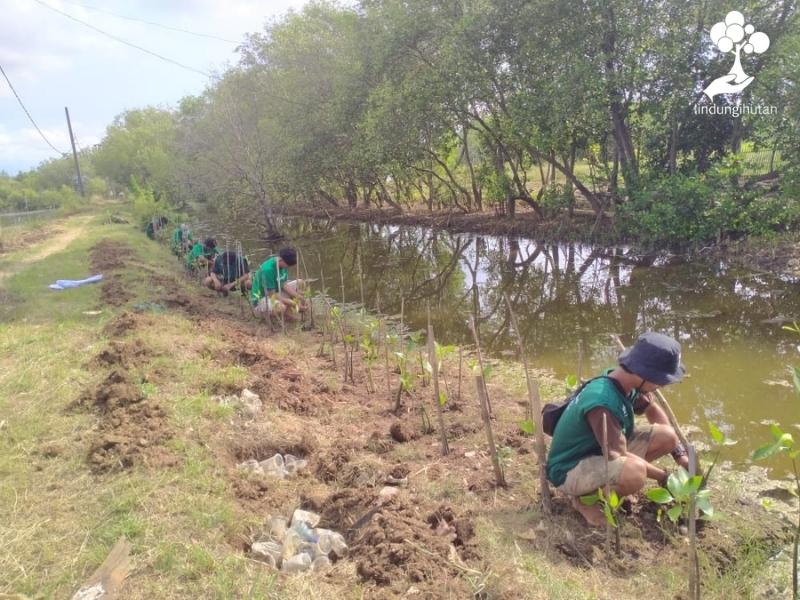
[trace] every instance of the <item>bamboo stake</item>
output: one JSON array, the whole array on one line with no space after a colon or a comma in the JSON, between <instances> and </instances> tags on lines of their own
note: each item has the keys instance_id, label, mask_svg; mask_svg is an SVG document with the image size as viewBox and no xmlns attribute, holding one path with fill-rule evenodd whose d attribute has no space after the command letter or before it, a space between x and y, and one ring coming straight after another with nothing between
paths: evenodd
<instances>
[{"instance_id":1,"label":"bamboo stake","mask_svg":"<svg viewBox=\"0 0 800 600\"><path fill-rule=\"evenodd\" d=\"M470 315L470 326L476 346L477 357L482 381L485 386L485 380L483 376L485 372L478 333L474 317ZM485 394L488 413L491 418L492 415L492 408L489 400L488 391L485 390Z\"/></svg>"},{"instance_id":2,"label":"bamboo stake","mask_svg":"<svg viewBox=\"0 0 800 600\"><path fill-rule=\"evenodd\" d=\"M508 295L504 293L504 297L508 308L513 328L516 335L518 347L523 364L528 392L530 417L534 422L535 426L534 437L535 449L539 464L539 478L543 509L546 515L552 513L552 505L550 491L546 471L546 451L542 421L541 405L538 382L531 378L527 356L524 350L523 343L516 316L511 305Z\"/></svg>"},{"instance_id":3,"label":"bamboo stake","mask_svg":"<svg viewBox=\"0 0 800 600\"><path fill-rule=\"evenodd\" d=\"M609 502L610 496L609 456L608 449L607 424L607 416L604 411L602 418L602 449L604 461L605 477L604 494L605 492L605 502ZM607 556L610 556L611 534L612 525L608 519L606 519L606 528L605 551Z\"/></svg>"},{"instance_id":4,"label":"bamboo stake","mask_svg":"<svg viewBox=\"0 0 800 600\"><path fill-rule=\"evenodd\" d=\"M462 375L463 355L463 347L459 345L459 360L458 381L458 385L457 394L460 403L462 397L461 394Z\"/></svg>"},{"instance_id":5,"label":"bamboo stake","mask_svg":"<svg viewBox=\"0 0 800 600\"><path fill-rule=\"evenodd\" d=\"M391 378L389 361L388 342L388 338L386 322L383 318L380 318L380 335L379 333L383 345L383 349L385 369L385 374L387 397L391 402L392 398L391 385ZM376 310L379 316L380 317L380 293L378 291L376 298Z\"/></svg>"},{"instance_id":6,"label":"bamboo stake","mask_svg":"<svg viewBox=\"0 0 800 600\"><path fill-rule=\"evenodd\" d=\"M362 268L361 253L359 249L358 258L359 281L360 289L361 306L366 309L364 289L363 270Z\"/></svg>"},{"instance_id":7,"label":"bamboo stake","mask_svg":"<svg viewBox=\"0 0 800 600\"><path fill-rule=\"evenodd\" d=\"M342 294L342 304L344 307L345 301L345 288L343 271L343 267L341 262L339 266L340 268L341 292Z\"/></svg>"},{"instance_id":8,"label":"bamboo stake","mask_svg":"<svg viewBox=\"0 0 800 600\"><path fill-rule=\"evenodd\" d=\"M582 380L583 358L583 347L580 339L577 344L578 357L577 378L577 382L580 387Z\"/></svg>"},{"instance_id":9,"label":"bamboo stake","mask_svg":"<svg viewBox=\"0 0 800 600\"><path fill-rule=\"evenodd\" d=\"M688 452L691 445L681 429L676 417L670 406L660 390L655 390L655 397L658 404L666 414L682 445L686 448ZM625 346L617 335L613 335L613 337L621 351L625 351ZM691 471L689 475L693 475Z\"/></svg>"},{"instance_id":10,"label":"bamboo stake","mask_svg":"<svg viewBox=\"0 0 800 600\"><path fill-rule=\"evenodd\" d=\"M486 433L489 450L495 473L496 482L499 487L505 487L506 485L504 474L500 465L494 440L490 417L488 410L488 396L483 375L476 375L474 378L478 397L480 402L481 414Z\"/></svg>"},{"instance_id":11,"label":"bamboo stake","mask_svg":"<svg viewBox=\"0 0 800 600\"><path fill-rule=\"evenodd\" d=\"M427 308L427 336L428 356L431 367L431 376L433 384L434 397L434 401L437 408L440 432L441 448L442 455L445 456L449 454L449 449L443 413L443 407L440 399L439 376L439 370L438 359L436 355L434 332L431 321L430 307L428 303Z\"/></svg>"},{"instance_id":12,"label":"bamboo stake","mask_svg":"<svg viewBox=\"0 0 800 600\"><path fill-rule=\"evenodd\" d=\"M699 564L697 552L696 521L696 505L695 496L692 495L689 505L689 520L688 524L689 544L689 597L693 600L699 600L700 596L700 581ZM690 478L696 476L697 464L696 452L693 446L687 446L689 461L689 472Z\"/></svg>"}]
</instances>

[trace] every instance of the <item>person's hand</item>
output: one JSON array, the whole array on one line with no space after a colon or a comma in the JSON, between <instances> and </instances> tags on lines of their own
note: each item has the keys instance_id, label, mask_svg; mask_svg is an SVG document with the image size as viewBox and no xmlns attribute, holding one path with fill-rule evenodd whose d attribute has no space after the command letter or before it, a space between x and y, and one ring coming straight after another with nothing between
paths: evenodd
<instances>
[{"instance_id":1,"label":"person's hand","mask_svg":"<svg viewBox=\"0 0 800 600\"><path fill-rule=\"evenodd\" d=\"M675 458L675 462L680 466L687 470L688 472L689 466L689 460L688 455L684 454Z\"/></svg>"}]
</instances>

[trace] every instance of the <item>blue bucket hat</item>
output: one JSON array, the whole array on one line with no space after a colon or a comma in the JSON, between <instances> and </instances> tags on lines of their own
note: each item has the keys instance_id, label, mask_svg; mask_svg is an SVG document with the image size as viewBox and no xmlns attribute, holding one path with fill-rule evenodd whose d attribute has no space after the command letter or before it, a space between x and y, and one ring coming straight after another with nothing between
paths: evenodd
<instances>
[{"instance_id":1,"label":"blue bucket hat","mask_svg":"<svg viewBox=\"0 0 800 600\"><path fill-rule=\"evenodd\" d=\"M687 371L681 361L681 346L677 341L666 335L655 332L648 332L641 335L635 343L619 355L618 363L628 371L656 385L666 385L681 381Z\"/></svg>"}]
</instances>

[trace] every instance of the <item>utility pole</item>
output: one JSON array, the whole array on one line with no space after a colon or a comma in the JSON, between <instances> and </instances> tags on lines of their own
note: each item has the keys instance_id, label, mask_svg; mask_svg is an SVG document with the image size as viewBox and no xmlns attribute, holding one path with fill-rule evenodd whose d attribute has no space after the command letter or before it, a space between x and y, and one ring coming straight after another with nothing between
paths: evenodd
<instances>
[{"instance_id":1,"label":"utility pole","mask_svg":"<svg viewBox=\"0 0 800 600\"><path fill-rule=\"evenodd\" d=\"M65 111L68 127L72 149L77 175L78 183L80 192L82 197L85 198L85 193L77 154L75 144L74 137L72 129L68 107L65 107Z\"/></svg>"}]
</instances>

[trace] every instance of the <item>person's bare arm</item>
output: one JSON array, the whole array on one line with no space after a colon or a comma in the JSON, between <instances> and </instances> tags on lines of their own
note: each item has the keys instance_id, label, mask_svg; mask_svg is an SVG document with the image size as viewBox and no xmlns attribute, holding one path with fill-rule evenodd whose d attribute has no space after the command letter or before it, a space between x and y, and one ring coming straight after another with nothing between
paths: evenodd
<instances>
[{"instance_id":1,"label":"person's bare arm","mask_svg":"<svg viewBox=\"0 0 800 600\"><path fill-rule=\"evenodd\" d=\"M587 422L592 430L599 446L602 448L603 440L602 430L603 416L604 414L606 417L609 460L613 460L619 457L627 455L627 445L626 440L619 423L617 419L605 408L597 407L587 413L586 418Z\"/></svg>"},{"instance_id":2,"label":"person's bare arm","mask_svg":"<svg viewBox=\"0 0 800 600\"><path fill-rule=\"evenodd\" d=\"M669 420L663 409L651 398L649 405L645 411L644 414L650 424L655 424L670 425Z\"/></svg>"}]
</instances>

